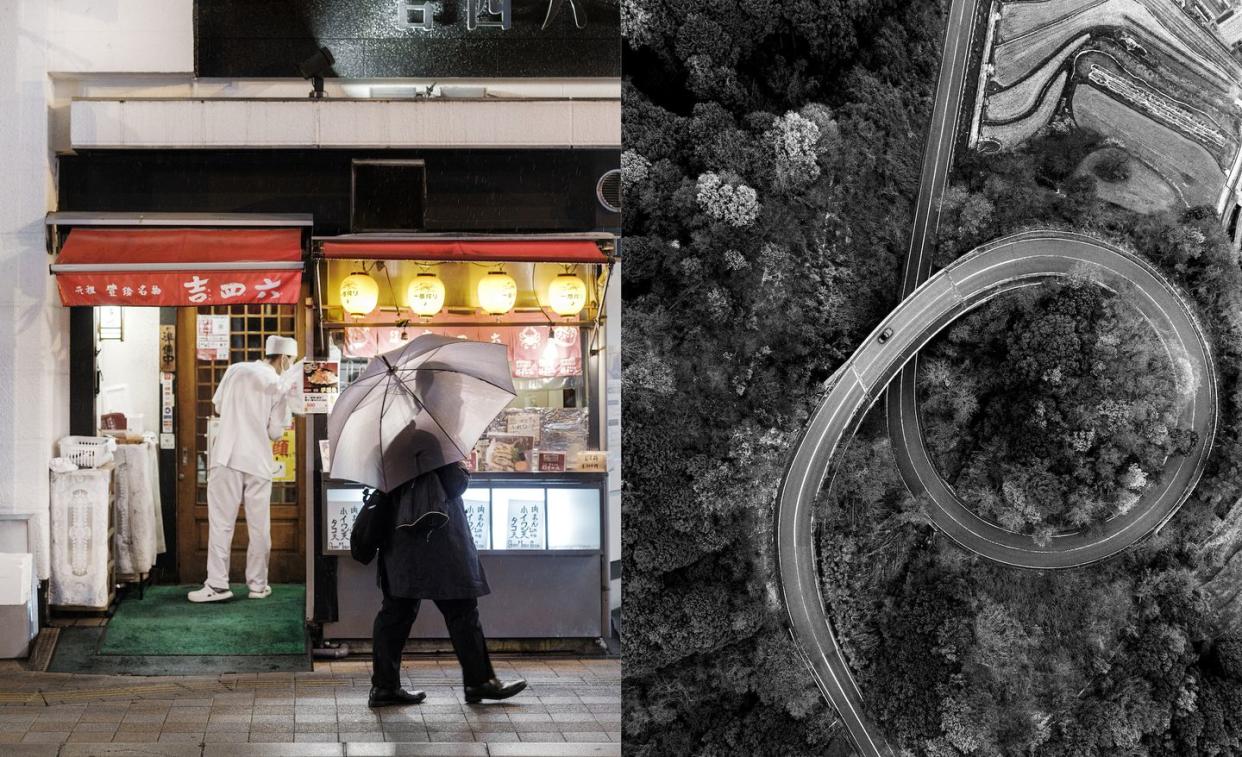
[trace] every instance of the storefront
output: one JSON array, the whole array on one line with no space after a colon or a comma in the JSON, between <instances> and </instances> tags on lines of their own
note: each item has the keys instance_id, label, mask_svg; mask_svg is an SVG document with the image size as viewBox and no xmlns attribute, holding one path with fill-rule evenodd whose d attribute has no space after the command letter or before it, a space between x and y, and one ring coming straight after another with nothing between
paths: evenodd
<instances>
[{"instance_id":1,"label":"storefront","mask_svg":"<svg viewBox=\"0 0 1242 757\"><path fill-rule=\"evenodd\" d=\"M230 363L259 358L267 335L292 336L315 365L304 386L310 409L275 447L283 468L273 490L271 580L306 590L301 615L311 641L368 639L378 599L373 566L361 566L348 557L348 523L362 487L324 477L322 448L331 398L370 358L426 331L508 344L518 398L494 423L468 462L474 470L467 503L493 593L479 602L488 636L512 648L583 649L610 635L609 613L619 551L610 524L620 520L609 492L605 365L620 345L606 338L604 295L621 283L609 277L618 253L615 148L488 150L99 151L61 157L58 212L47 215L51 270L69 312L71 433L91 437L121 420L129 437L145 432L156 463L148 511L164 532L146 576L166 584L195 584L204 580L207 542L206 473L214 388ZM105 539L90 554L102 560L87 571L102 606L120 574L116 547ZM381 177L368 187L367 166L396 161L418 192L392 194ZM243 575L247 532L243 517L236 526L231 560L234 582ZM416 638L444 638L437 613L427 612L413 630ZM106 524L110 509L104 505L94 516Z\"/></svg>"},{"instance_id":2,"label":"storefront","mask_svg":"<svg viewBox=\"0 0 1242 757\"><path fill-rule=\"evenodd\" d=\"M377 238L351 235L316 239L312 287L316 290L316 351L327 363L315 367L328 395L350 383L372 357L425 333L506 344L517 397L495 420L467 459L473 481L464 498L469 522L494 594L480 601L481 617L490 637L565 645L573 640L584 644L608 636L609 587L607 462L602 435L604 384L604 295L610 284L616 241L610 233L489 237L417 236ZM380 598L372 568L348 559L348 532L361 502L363 487L324 475L326 423L322 414L314 422L317 503L314 542L323 570L313 572L316 616L326 640L368 639ZM414 638L442 638L446 632L435 613L426 613L414 627Z\"/></svg>"},{"instance_id":3,"label":"storefront","mask_svg":"<svg viewBox=\"0 0 1242 757\"><path fill-rule=\"evenodd\" d=\"M117 584L145 582L158 572L164 580L190 584L203 581L207 548L206 489L211 403L216 384L231 363L262 358L262 343L270 333L305 338L303 271L312 220L308 215L279 214L89 213L60 212L47 216L55 257L51 267L62 303L70 308L74 382L71 413L73 437L61 441L59 454L82 466L80 471L52 472L50 605L53 609L106 611ZM284 583L304 581L302 480L294 463L302 422L298 420L273 447L291 462L276 476L273 488L271 582ZM244 526L235 540L234 573L241 573L246 542ZM96 439L112 440L104 450Z\"/></svg>"}]
</instances>

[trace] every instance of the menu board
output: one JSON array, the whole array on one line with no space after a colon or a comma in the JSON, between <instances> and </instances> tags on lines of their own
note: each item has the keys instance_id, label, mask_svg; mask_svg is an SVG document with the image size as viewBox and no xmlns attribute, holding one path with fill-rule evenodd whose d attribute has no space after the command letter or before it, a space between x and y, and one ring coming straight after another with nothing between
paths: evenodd
<instances>
[{"instance_id":1,"label":"menu board","mask_svg":"<svg viewBox=\"0 0 1242 757\"><path fill-rule=\"evenodd\" d=\"M467 524L474 542L476 549L485 550L491 548L491 532L490 491L486 489L468 489L463 496L463 502Z\"/></svg>"},{"instance_id":2,"label":"menu board","mask_svg":"<svg viewBox=\"0 0 1242 757\"><path fill-rule=\"evenodd\" d=\"M303 365L303 382L302 389L305 414L325 414L330 412L340 390L340 361L305 361Z\"/></svg>"},{"instance_id":3,"label":"menu board","mask_svg":"<svg viewBox=\"0 0 1242 757\"><path fill-rule=\"evenodd\" d=\"M350 536L354 523L363 505L361 489L328 489L324 523L324 552L350 552Z\"/></svg>"},{"instance_id":4,"label":"menu board","mask_svg":"<svg viewBox=\"0 0 1242 757\"><path fill-rule=\"evenodd\" d=\"M541 550L546 549L546 507L542 490L533 490L530 496L510 495L508 504L504 550L528 549Z\"/></svg>"}]
</instances>

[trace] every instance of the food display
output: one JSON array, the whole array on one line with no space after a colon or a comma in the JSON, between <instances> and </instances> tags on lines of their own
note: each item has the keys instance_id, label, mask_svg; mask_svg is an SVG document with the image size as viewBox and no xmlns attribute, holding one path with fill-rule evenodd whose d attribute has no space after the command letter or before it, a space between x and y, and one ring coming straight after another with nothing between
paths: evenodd
<instances>
[{"instance_id":1,"label":"food display","mask_svg":"<svg viewBox=\"0 0 1242 757\"><path fill-rule=\"evenodd\" d=\"M471 470L493 472L556 472L574 469L580 453L588 449L589 427L588 411L584 408L531 408L509 408L495 418L471 453L467 462Z\"/></svg>"}]
</instances>

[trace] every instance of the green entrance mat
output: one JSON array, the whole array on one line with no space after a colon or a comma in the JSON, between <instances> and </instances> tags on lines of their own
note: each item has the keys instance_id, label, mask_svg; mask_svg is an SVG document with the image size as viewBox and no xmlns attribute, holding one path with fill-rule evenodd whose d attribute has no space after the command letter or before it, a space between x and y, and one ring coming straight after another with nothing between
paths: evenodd
<instances>
[{"instance_id":1,"label":"green entrance mat","mask_svg":"<svg viewBox=\"0 0 1242 757\"><path fill-rule=\"evenodd\" d=\"M304 624L305 586L300 584L274 584L269 598L251 600L244 585L233 585L234 598L223 602L195 604L186 599L187 593L200 587L195 585L147 587L143 599L132 592L120 602L108 624L98 654L105 655L179 656L184 655L253 656L266 655L306 655L306 641Z\"/></svg>"}]
</instances>

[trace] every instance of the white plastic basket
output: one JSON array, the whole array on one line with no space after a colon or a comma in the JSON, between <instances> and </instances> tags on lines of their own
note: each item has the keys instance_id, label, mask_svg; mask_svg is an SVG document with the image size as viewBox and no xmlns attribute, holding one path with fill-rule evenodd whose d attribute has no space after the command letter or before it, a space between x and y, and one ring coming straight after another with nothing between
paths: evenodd
<instances>
[{"instance_id":1,"label":"white plastic basket","mask_svg":"<svg viewBox=\"0 0 1242 757\"><path fill-rule=\"evenodd\" d=\"M59 443L61 457L67 458L80 467L89 468L96 468L111 462L116 444L115 440L104 437L76 436L68 436L61 439Z\"/></svg>"}]
</instances>

